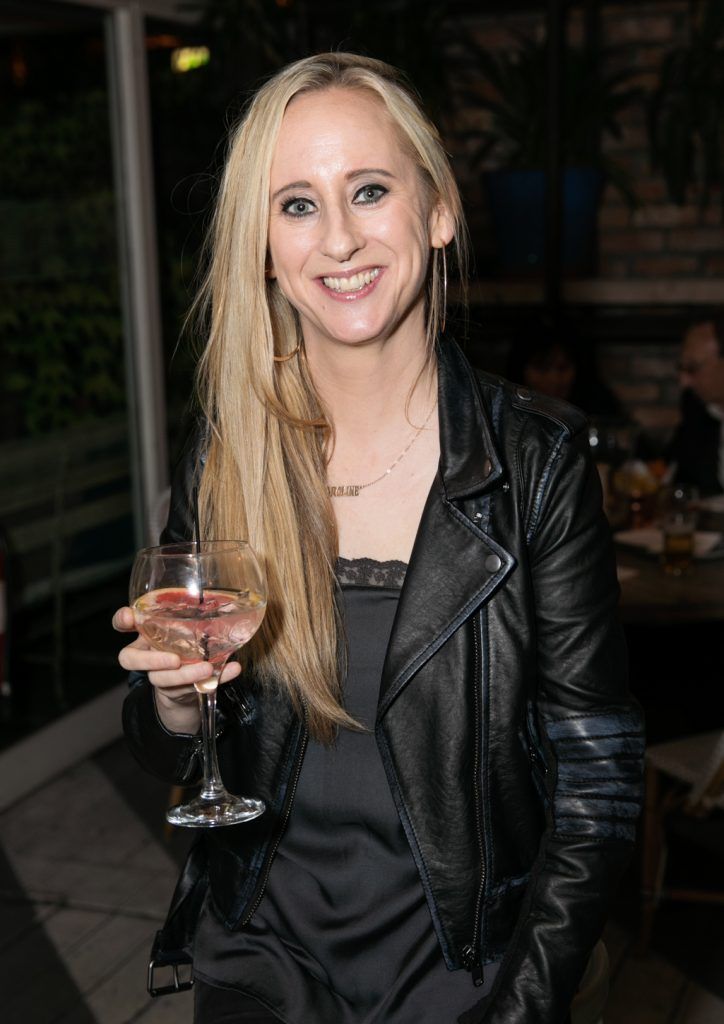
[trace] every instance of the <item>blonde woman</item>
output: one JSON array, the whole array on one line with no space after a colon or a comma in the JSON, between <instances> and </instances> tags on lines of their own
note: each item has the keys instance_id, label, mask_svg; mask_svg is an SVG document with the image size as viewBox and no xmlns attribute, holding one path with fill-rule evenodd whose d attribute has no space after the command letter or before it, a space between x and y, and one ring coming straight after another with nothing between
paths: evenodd
<instances>
[{"instance_id":1,"label":"blonde woman","mask_svg":"<svg viewBox=\"0 0 724 1024\"><path fill-rule=\"evenodd\" d=\"M178 888L160 945L193 954L197 1021L398 1024L563 1022L605 915L605 905L630 852L640 797L641 723L626 689L625 653L615 614L618 587L583 417L572 408L473 372L455 343L442 336L447 265L464 267L461 201L437 133L396 71L372 59L337 52L308 58L286 68L259 90L232 138L212 233L210 269L200 302L208 338L199 378L206 425L178 471L166 539L189 538L191 487L200 479L203 532L208 537L247 537L267 565L269 611L244 670L230 666L219 698L225 712L220 754L226 785L262 796L269 809L252 823L202 834ZM137 639L120 654L133 679L123 718L133 752L148 769L178 783L198 776L196 682L210 673L206 663L183 666ZM113 620L120 629L133 629L131 610L122 608Z\"/></svg>"}]
</instances>

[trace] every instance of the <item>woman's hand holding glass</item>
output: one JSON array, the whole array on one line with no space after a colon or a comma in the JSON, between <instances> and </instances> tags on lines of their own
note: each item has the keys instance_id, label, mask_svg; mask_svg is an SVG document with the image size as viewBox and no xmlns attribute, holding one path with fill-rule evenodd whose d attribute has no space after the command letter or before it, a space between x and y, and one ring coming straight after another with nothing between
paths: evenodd
<instances>
[{"instance_id":1,"label":"woman's hand holding glass","mask_svg":"<svg viewBox=\"0 0 724 1024\"><path fill-rule=\"evenodd\" d=\"M195 734L200 729L201 721L199 707L195 685L211 678L214 670L208 661L200 661L183 664L177 654L154 649L141 635L121 650L118 656L119 664L127 671L145 672L154 688L156 706L159 717L165 728L172 732ZM117 610L112 619L113 628L120 632L139 632L132 607L124 607ZM238 662L228 662L220 676L220 683L226 683L237 677L242 670Z\"/></svg>"}]
</instances>

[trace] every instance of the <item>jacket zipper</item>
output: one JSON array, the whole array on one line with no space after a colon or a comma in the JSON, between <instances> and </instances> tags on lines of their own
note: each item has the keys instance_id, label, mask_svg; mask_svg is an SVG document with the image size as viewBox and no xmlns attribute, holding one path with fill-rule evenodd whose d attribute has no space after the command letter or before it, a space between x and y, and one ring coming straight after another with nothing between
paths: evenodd
<instances>
[{"instance_id":1,"label":"jacket zipper","mask_svg":"<svg viewBox=\"0 0 724 1024\"><path fill-rule=\"evenodd\" d=\"M476 798L474 802L475 810L476 834L481 866L481 870L472 941L462 949L463 965L470 971L475 986L483 985L484 973L480 955L480 936L483 898L486 877L484 841L481 818L482 812L480 790L481 783L480 768L480 754L482 743L482 714L478 686L478 677L482 678L482 665L478 632L480 617L479 612L473 623L473 632L475 659L474 685L475 745L473 768L473 782Z\"/></svg>"},{"instance_id":2,"label":"jacket zipper","mask_svg":"<svg viewBox=\"0 0 724 1024\"><path fill-rule=\"evenodd\" d=\"M300 776L309 735L305 724L303 731L301 746L292 782L291 789L282 823L267 859L262 881L256 897L251 907L240 923L240 927L244 927L251 919L259 905L264 895L274 857L285 831L291 812L298 782ZM306 705L305 707L305 723L306 721Z\"/></svg>"}]
</instances>

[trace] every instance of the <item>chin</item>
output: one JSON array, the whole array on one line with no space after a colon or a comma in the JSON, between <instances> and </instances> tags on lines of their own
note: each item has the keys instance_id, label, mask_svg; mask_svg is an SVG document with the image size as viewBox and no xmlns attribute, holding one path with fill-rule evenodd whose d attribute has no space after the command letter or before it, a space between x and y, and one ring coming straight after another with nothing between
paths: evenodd
<instances>
[{"instance_id":1,"label":"chin","mask_svg":"<svg viewBox=\"0 0 724 1024\"><path fill-rule=\"evenodd\" d=\"M307 319L310 337L315 335L323 341L352 346L359 346L389 339L407 323L414 314L418 304L414 304L406 308L387 311L387 315L364 318L354 320L350 317L337 320L318 320ZM421 317L423 337L425 333L424 317Z\"/></svg>"},{"instance_id":2,"label":"chin","mask_svg":"<svg viewBox=\"0 0 724 1024\"><path fill-rule=\"evenodd\" d=\"M380 340L384 340L394 332L395 328L391 328L386 325L381 327L365 325L361 325L344 330L335 330L323 329L320 333L321 338L339 344L353 346L360 346L373 343Z\"/></svg>"}]
</instances>

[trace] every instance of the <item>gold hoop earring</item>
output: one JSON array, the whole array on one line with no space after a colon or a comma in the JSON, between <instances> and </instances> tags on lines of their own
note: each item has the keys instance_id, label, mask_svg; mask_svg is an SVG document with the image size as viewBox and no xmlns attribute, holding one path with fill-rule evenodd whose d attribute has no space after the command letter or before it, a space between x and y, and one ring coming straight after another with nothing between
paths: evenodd
<instances>
[{"instance_id":1,"label":"gold hoop earring","mask_svg":"<svg viewBox=\"0 0 724 1024\"><path fill-rule=\"evenodd\" d=\"M447 271L445 246L441 246L441 250L443 270L443 302L441 328L441 334L445 332L447 307L447 296L448 286Z\"/></svg>"},{"instance_id":2,"label":"gold hoop earring","mask_svg":"<svg viewBox=\"0 0 724 1024\"><path fill-rule=\"evenodd\" d=\"M274 355L272 360L276 363L284 363L290 360L299 354L301 350L301 342L298 342L295 348L290 352L284 355Z\"/></svg>"}]
</instances>

